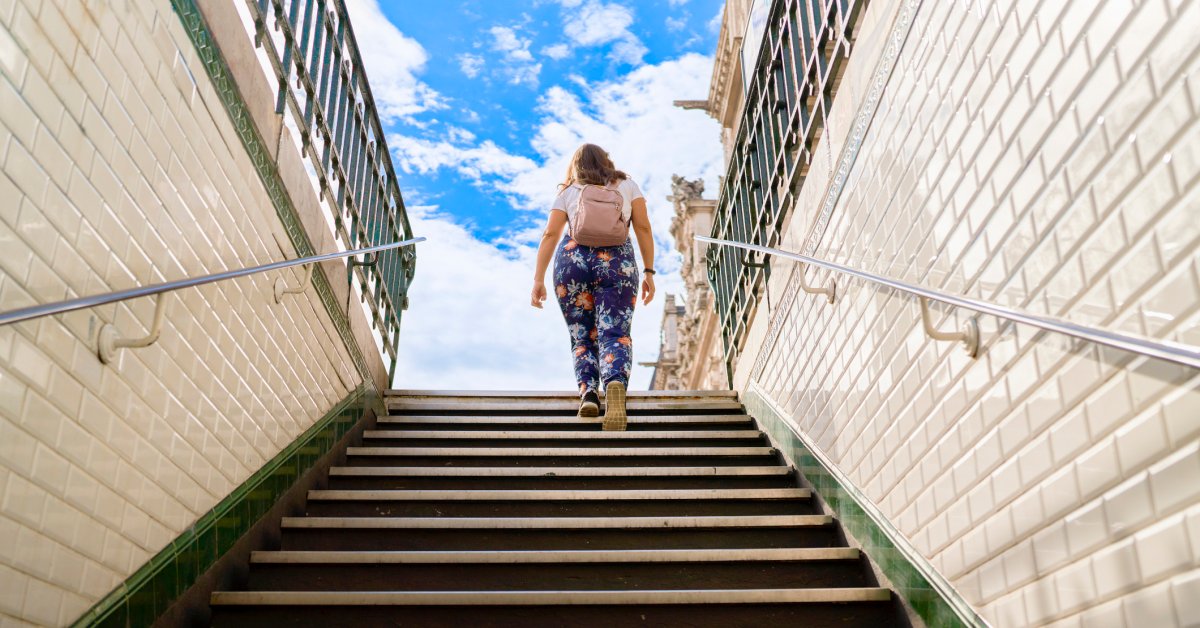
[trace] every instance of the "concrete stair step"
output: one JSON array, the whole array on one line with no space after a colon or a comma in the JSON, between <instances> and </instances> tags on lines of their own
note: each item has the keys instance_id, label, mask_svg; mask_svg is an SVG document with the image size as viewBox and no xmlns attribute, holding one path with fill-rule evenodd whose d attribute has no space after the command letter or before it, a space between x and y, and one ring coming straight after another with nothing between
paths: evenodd
<instances>
[{"instance_id":1,"label":"concrete stair step","mask_svg":"<svg viewBox=\"0 0 1200 628\"><path fill-rule=\"evenodd\" d=\"M365 529L460 529L483 530L517 529L526 530L568 529L587 530L616 529L645 530L709 528L824 526L832 524L833 518L827 515L765 515L759 516L718 515L714 516L629 516L596 518L588 517L494 518L450 518L428 517L401 518L347 517L283 517L282 528Z\"/></svg>"},{"instance_id":2,"label":"concrete stair step","mask_svg":"<svg viewBox=\"0 0 1200 628\"><path fill-rule=\"evenodd\" d=\"M721 456L765 456L774 454L775 450L770 447L715 447L663 447L618 449L593 447L585 448L573 448L567 451L550 448L489 448L483 452L473 448L453 447L351 447L347 449L348 455L369 456L436 456L455 457L459 456L478 457L542 457L546 456L569 457L686 456L716 457Z\"/></svg>"},{"instance_id":3,"label":"concrete stair step","mask_svg":"<svg viewBox=\"0 0 1200 628\"><path fill-rule=\"evenodd\" d=\"M582 491L560 490L477 490L455 491L421 490L379 490L375 491L335 490L313 490L308 493L308 501L433 501L445 503L464 501L677 501L725 499L760 500L805 499L811 498L811 490L804 488L785 488L779 489L734 490L716 489L664 490L602 490Z\"/></svg>"},{"instance_id":4,"label":"concrete stair step","mask_svg":"<svg viewBox=\"0 0 1200 628\"><path fill-rule=\"evenodd\" d=\"M548 476L567 477L647 477L658 478L681 477L718 477L723 478L745 476L785 476L790 474L790 468L782 465L727 467L701 466L681 467L617 467L595 468L565 467L344 467L331 467L330 476L386 476L439 477L459 476L476 477L500 477L507 478Z\"/></svg>"},{"instance_id":5,"label":"concrete stair step","mask_svg":"<svg viewBox=\"0 0 1200 628\"><path fill-rule=\"evenodd\" d=\"M520 401L544 399L578 400L580 394L576 391L475 391L391 389L385 392L386 399L409 399L422 398L438 400L501 400ZM655 391L629 390L626 397L641 399L689 400L722 400L737 399L737 391Z\"/></svg>"},{"instance_id":6,"label":"concrete stair step","mask_svg":"<svg viewBox=\"0 0 1200 628\"><path fill-rule=\"evenodd\" d=\"M386 552L256 552L253 557L249 590L432 591L477 591L558 589L581 590L620 590L720 588L860 587L876 585L861 563L858 551L851 548L801 548L797 549L673 550Z\"/></svg>"},{"instance_id":7,"label":"concrete stair step","mask_svg":"<svg viewBox=\"0 0 1200 628\"><path fill-rule=\"evenodd\" d=\"M651 550L542 550L520 551L405 551L383 552L345 551L254 551L251 557L251 563L292 564L422 564L473 564L634 563L665 563L800 561L851 560L861 557L858 548L840 548L786 548Z\"/></svg>"},{"instance_id":8,"label":"concrete stair step","mask_svg":"<svg viewBox=\"0 0 1200 628\"><path fill-rule=\"evenodd\" d=\"M442 466L477 467L598 467L663 466L669 467L688 466L757 466L778 464L780 459L776 451L769 447L547 447L489 447L483 448L461 447L348 447L347 452L347 466L410 466L419 467Z\"/></svg>"},{"instance_id":9,"label":"concrete stair step","mask_svg":"<svg viewBox=\"0 0 1200 628\"><path fill-rule=\"evenodd\" d=\"M386 399L386 406L390 413L457 415L503 414L512 415L575 415L579 405L578 399L491 399L433 400L398 397ZM663 400L632 397L627 400L627 409L631 415L674 414L726 414L743 412L744 408L739 401L722 399L702 400Z\"/></svg>"},{"instance_id":10,"label":"concrete stair step","mask_svg":"<svg viewBox=\"0 0 1200 628\"><path fill-rule=\"evenodd\" d=\"M811 514L816 512L807 489L785 488L779 489L606 490L573 491L569 490L471 490L459 491L381 490L377 491L331 490L310 491L306 509L307 514L314 516L445 517L552 517L575 516L609 517L620 516L670 516L735 514L744 515L767 514Z\"/></svg>"},{"instance_id":11,"label":"concrete stair step","mask_svg":"<svg viewBox=\"0 0 1200 628\"><path fill-rule=\"evenodd\" d=\"M735 467L708 466L704 467L421 467L335 467L330 469L329 488L349 490L419 489L466 490L521 489L578 490L619 489L724 489L785 488L796 486L790 468L783 466Z\"/></svg>"},{"instance_id":12,"label":"concrete stair step","mask_svg":"<svg viewBox=\"0 0 1200 628\"><path fill-rule=\"evenodd\" d=\"M399 426L410 429L475 430L491 431L498 430L516 431L520 430L535 431L557 430L580 431L601 431L600 422L594 419L589 420L572 415L548 416L520 415L429 415L405 413L388 415L378 418L377 423L380 428ZM665 415L633 416L628 419L628 431L633 432L644 430L656 431L677 430L692 431L706 429L744 429L753 425L751 418L746 414Z\"/></svg>"},{"instance_id":13,"label":"concrete stair step","mask_svg":"<svg viewBox=\"0 0 1200 628\"><path fill-rule=\"evenodd\" d=\"M560 431L490 431L467 432L436 430L366 430L363 437L369 439L426 440L548 440L571 440L588 441L666 439L760 439L764 436L757 430L667 431Z\"/></svg>"},{"instance_id":14,"label":"concrete stair step","mask_svg":"<svg viewBox=\"0 0 1200 628\"><path fill-rule=\"evenodd\" d=\"M282 527L282 550L367 550L371 551L430 550L479 550L694 549L838 547L845 546L830 518L826 516L777 516L706 517L606 518L577 518L482 519L448 518L285 518Z\"/></svg>"},{"instance_id":15,"label":"concrete stair step","mask_svg":"<svg viewBox=\"0 0 1200 628\"><path fill-rule=\"evenodd\" d=\"M603 432L599 421L576 418L577 396L572 392L388 391L385 400L390 412L346 451L345 463L330 469L327 484L308 492L304 516L283 518L278 551L254 552L244 590L213 593L213 625L601 626L728 626L732 625L901 626L907 621L887 589L879 588L864 556L847 545L833 517L826 516L732 393L630 393L628 431Z\"/></svg>"},{"instance_id":16,"label":"concrete stair step","mask_svg":"<svg viewBox=\"0 0 1200 628\"><path fill-rule=\"evenodd\" d=\"M761 433L755 430L668 431L605 432L597 430L585 431L481 431L421 430L367 430L363 436L362 446L369 447L402 445L408 447L450 447L483 448L499 447L510 448L593 448L597 447L616 448L645 447L741 447L766 445L766 440Z\"/></svg>"},{"instance_id":17,"label":"concrete stair step","mask_svg":"<svg viewBox=\"0 0 1200 628\"><path fill-rule=\"evenodd\" d=\"M212 598L214 604L242 605L332 606L548 606L613 605L692 605L779 603L840 603L885 601L890 600L890 590L875 587L848 587L844 588L655 590L643 591L583 591L561 590L525 591L342 591L268 591L214 592Z\"/></svg>"},{"instance_id":18,"label":"concrete stair step","mask_svg":"<svg viewBox=\"0 0 1200 628\"><path fill-rule=\"evenodd\" d=\"M271 622L293 626L368 625L458 626L614 626L640 625L669 626L801 625L813 628L856 626L893 626L897 625L889 590L875 587L821 589L750 589L633 591L386 592L222 592L213 594L214 626L261 626Z\"/></svg>"}]
</instances>

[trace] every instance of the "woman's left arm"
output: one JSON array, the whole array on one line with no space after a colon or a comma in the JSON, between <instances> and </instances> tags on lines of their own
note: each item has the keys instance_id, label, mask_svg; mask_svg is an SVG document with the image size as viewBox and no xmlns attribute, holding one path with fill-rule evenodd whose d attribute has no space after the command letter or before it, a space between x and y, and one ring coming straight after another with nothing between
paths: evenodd
<instances>
[{"instance_id":1,"label":"woman's left arm","mask_svg":"<svg viewBox=\"0 0 1200 628\"><path fill-rule=\"evenodd\" d=\"M638 198L631 201L632 211L631 220L645 268L654 269L654 242L647 209L645 198ZM643 273L642 290L643 303L648 304L652 300L655 293L654 275L650 273Z\"/></svg>"}]
</instances>

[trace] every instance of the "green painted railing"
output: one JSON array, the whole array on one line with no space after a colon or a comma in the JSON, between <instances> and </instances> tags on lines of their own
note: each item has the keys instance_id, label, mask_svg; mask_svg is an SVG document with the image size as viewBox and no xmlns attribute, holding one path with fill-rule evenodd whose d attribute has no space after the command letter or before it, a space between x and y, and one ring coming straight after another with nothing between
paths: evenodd
<instances>
[{"instance_id":1,"label":"green painted railing","mask_svg":"<svg viewBox=\"0 0 1200 628\"><path fill-rule=\"evenodd\" d=\"M345 249L354 249L412 238L412 233L360 52L343 0L246 0L254 21L256 43L264 49L278 85L275 112L289 116L299 130L302 149L315 172L322 196L331 211L336 235ZM416 255L411 248L385 252L367 263L350 262L350 282L358 281L359 293L380 336L382 350L391 360L391 376L396 366L401 313L407 306L407 290L413 276Z\"/></svg>"},{"instance_id":2,"label":"green painted railing","mask_svg":"<svg viewBox=\"0 0 1200 628\"><path fill-rule=\"evenodd\" d=\"M753 65L753 74L746 73L745 105L737 133L736 146L721 187L711 235L715 238L772 247L778 246L783 227L819 142L866 0L757 0L751 12L751 27L747 33L742 54L752 54L761 37L756 60L747 58L745 66ZM721 323L727 369L732 370L770 270L770 260L758 262L732 247L710 247L707 252L708 273Z\"/></svg>"}]
</instances>

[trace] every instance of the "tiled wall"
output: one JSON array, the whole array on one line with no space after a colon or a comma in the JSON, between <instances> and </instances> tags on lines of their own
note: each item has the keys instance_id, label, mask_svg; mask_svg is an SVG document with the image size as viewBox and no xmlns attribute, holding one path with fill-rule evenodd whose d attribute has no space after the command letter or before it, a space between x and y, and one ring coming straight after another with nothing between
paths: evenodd
<instances>
[{"instance_id":1,"label":"tiled wall","mask_svg":"<svg viewBox=\"0 0 1200 628\"><path fill-rule=\"evenodd\" d=\"M314 290L276 305L272 295L273 273L189 290L171 295L161 340L151 348L122 352L115 364L102 365L95 356L97 329L112 321L123 335L136 335L146 330L154 305L150 298L0 328L0 624L63 624L78 617L363 381ZM0 0L0 310L293 257L294 249L180 22L167 0Z\"/></svg>"},{"instance_id":2,"label":"tiled wall","mask_svg":"<svg viewBox=\"0 0 1200 628\"><path fill-rule=\"evenodd\" d=\"M1040 314L1200 346L1200 2L1193 0L1032 0L1017 2L924 0L870 5L881 23L894 24L901 6L918 6L860 147L854 141L856 117L869 102L867 86L883 51L853 57L831 121L829 156L818 155L803 190L783 248L802 251L828 193L839 190L834 172L843 150L858 149L815 255L879 274ZM912 298L838 277L838 303L796 293L790 265L777 263L771 288L774 310L760 312L735 381L757 381L975 607L995 625L1198 625L1200 616L1200 372L981 317L983 355L972 361L957 344L927 340ZM943 327L961 325L971 313L934 307ZM809 270L811 283L825 283L830 275Z\"/></svg>"}]
</instances>

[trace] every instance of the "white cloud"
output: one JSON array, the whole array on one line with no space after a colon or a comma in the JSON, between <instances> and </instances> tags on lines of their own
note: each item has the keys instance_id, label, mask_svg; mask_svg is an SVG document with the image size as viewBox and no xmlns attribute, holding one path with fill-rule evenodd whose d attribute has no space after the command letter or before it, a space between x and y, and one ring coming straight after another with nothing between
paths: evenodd
<instances>
[{"instance_id":1,"label":"white cloud","mask_svg":"<svg viewBox=\"0 0 1200 628\"><path fill-rule=\"evenodd\" d=\"M712 59L691 53L677 60L644 66L615 81L594 84L577 94L557 86L546 91L539 103L540 120L532 142L538 160L509 153L489 140L474 144L461 138L430 140L392 136L388 140L402 171L421 175L447 168L508 198L516 208L538 212L527 216L540 222L573 151L585 140L609 149L617 165L631 174L644 190L656 236L659 297L648 307L639 307L633 330L636 361L656 359L664 293L681 291L678 262L668 230L674 209L668 201L671 174L703 178L711 191L721 170L717 124L700 112L674 109L672 100L707 91ZM500 244L482 242L447 217L429 214L414 222L414 231L431 238L420 250L417 279L401 339L404 368L398 384L405 387L544 388L572 389L573 385L565 329L552 301L543 312L526 306L533 271L534 240L539 232L517 218L513 232ZM635 366L633 386L645 387L651 369Z\"/></svg>"},{"instance_id":2,"label":"white cloud","mask_svg":"<svg viewBox=\"0 0 1200 628\"><path fill-rule=\"evenodd\" d=\"M508 74L509 84L518 85L524 84L536 87L542 66L539 62L535 64L523 65L515 66L509 69Z\"/></svg>"},{"instance_id":3,"label":"white cloud","mask_svg":"<svg viewBox=\"0 0 1200 628\"><path fill-rule=\"evenodd\" d=\"M725 8L723 4L711 19L707 23L706 27L709 32L715 34L719 33L724 17Z\"/></svg>"},{"instance_id":4,"label":"white cloud","mask_svg":"<svg viewBox=\"0 0 1200 628\"><path fill-rule=\"evenodd\" d=\"M473 78L480 73L484 66L484 60L480 55L469 54L462 54L457 57L460 69L466 77Z\"/></svg>"},{"instance_id":5,"label":"white cloud","mask_svg":"<svg viewBox=\"0 0 1200 628\"><path fill-rule=\"evenodd\" d=\"M511 84L526 84L536 87L542 66L540 63L534 63L532 54L529 49L531 42L530 38L521 38L513 27L494 26L489 31L493 37L492 49L503 53L506 64L505 74Z\"/></svg>"},{"instance_id":6,"label":"white cloud","mask_svg":"<svg viewBox=\"0 0 1200 628\"><path fill-rule=\"evenodd\" d=\"M410 309L404 313L400 345L400 363L395 385L406 388L493 389L575 389L568 335L555 303L549 300L541 311L528 305L534 266L533 251L527 247L506 251L481 241L448 216L409 209L414 231L430 240L417 246L417 273L410 295Z\"/></svg>"},{"instance_id":7,"label":"white cloud","mask_svg":"<svg viewBox=\"0 0 1200 628\"><path fill-rule=\"evenodd\" d=\"M440 169L450 168L455 170L461 175L480 182L486 177L512 177L538 167L535 162L527 158L509 153L495 144L491 139L476 145L469 145L475 136L468 134L452 133L449 140L433 140L397 135L389 136L388 143L395 157L395 164L403 173L428 174Z\"/></svg>"},{"instance_id":8,"label":"white cloud","mask_svg":"<svg viewBox=\"0 0 1200 628\"><path fill-rule=\"evenodd\" d=\"M629 28L634 22L634 12L627 7L616 3L607 3L596 0L587 0L581 3L563 4L571 9L563 12L563 33L573 43L578 46L600 46L612 43L612 59L632 65L639 65L648 50Z\"/></svg>"},{"instance_id":9,"label":"white cloud","mask_svg":"<svg viewBox=\"0 0 1200 628\"><path fill-rule=\"evenodd\" d=\"M446 107L442 96L416 77L428 62L428 53L417 41L401 33L383 14L376 0L347 0L347 7L368 75L370 86L381 118L385 123L397 120L411 120L412 116L421 112Z\"/></svg>"},{"instance_id":10,"label":"white cloud","mask_svg":"<svg viewBox=\"0 0 1200 628\"><path fill-rule=\"evenodd\" d=\"M571 51L569 46L563 43L559 43L543 48L541 52L543 55L556 60L560 60L569 56Z\"/></svg>"},{"instance_id":11,"label":"white cloud","mask_svg":"<svg viewBox=\"0 0 1200 628\"><path fill-rule=\"evenodd\" d=\"M489 30L494 39L493 49L505 53L508 59L514 61L532 61L533 57L529 50L530 40L519 38L513 28L501 26L494 26Z\"/></svg>"},{"instance_id":12,"label":"white cloud","mask_svg":"<svg viewBox=\"0 0 1200 628\"><path fill-rule=\"evenodd\" d=\"M678 17L667 17L665 20L665 25L669 31L674 32L680 31L687 26L688 16L685 14Z\"/></svg>"},{"instance_id":13,"label":"white cloud","mask_svg":"<svg viewBox=\"0 0 1200 628\"><path fill-rule=\"evenodd\" d=\"M668 4L672 7L679 7L687 4L690 0L668 0Z\"/></svg>"}]
</instances>

